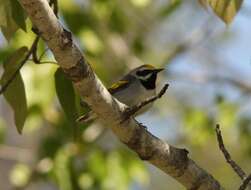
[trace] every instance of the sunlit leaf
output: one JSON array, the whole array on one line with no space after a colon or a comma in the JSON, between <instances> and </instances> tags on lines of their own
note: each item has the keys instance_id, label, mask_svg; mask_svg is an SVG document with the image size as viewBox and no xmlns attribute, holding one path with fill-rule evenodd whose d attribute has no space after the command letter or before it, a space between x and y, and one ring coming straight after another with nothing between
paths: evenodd
<instances>
[{"instance_id":1,"label":"sunlit leaf","mask_svg":"<svg viewBox=\"0 0 251 190\"><path fill-rule=\"evenodd\" d=\"M85 30L84 30L80 33L81 41L83 42L84 46L86 49L88 51L94 54L97 54L101 52L103 48L103 44L101 40L99 38L94 31L87 29Z\"/></svg>"},{"instance_id":2,"label":"sunlit leaf","mask_svg":"<svg viewBox=\"0 0 251 190\"><path fill-rule=\"evenodd\" d=\"M15 124L19 133L21 133L24 125L27 114L27 103L26 98L25 89L22 77L19 70L18 69L20 65L20 62L27 52L29 50L25 47L22 47L12 54L12 55L9 59L4 62L4 73L1 79L1 83L2 85L6 84L6 82L10 80L10 79L16 71L17 72L16 76L13 81L10 82L10 84L4 93L5 98L12 108L14 112Z\"/></svg>"},{"instance_id":3,"label":"sunlit leaf","mask_svg":"<svg viewBox=\"0 0 251 190\"><path fill-rule=\"evenodd\" d=\"M128 180L133 180L133 181L138 183L143 186L147 186L149 183L149 177L146 165L140 160L136 158L136 155L126 150L121 149L117 152L119 153L120 161L121 163L120 164L123 168L127 174Z\"/></svg>"},{"instance_id":4,"label":"sunlit leaf","mask_svg":"<svg viewBox=\"0 0 251 190\"><path fill-rule=\"evenodd\" d=\"M0 25L2 32L7 40L10 40L11 38L18 29L21 28L24 30L26 30L25 20L26 18L25 14L22 8L17 0L0 0Z\"/></svg>"},{"instance_id":5,"label":"sunlit leaf","mask_svg":"<svg viewBox=\"0 0 251 190\"><path fill-rule=\"evenodd\" d=\"M151 1L152 0L131 0L131 1L135 6L140 7L144 7L148 5Z\"/></svg>"},{"instance_id":6,"label":"sunlit leaf","mask_svg":"<svg viewBox=\"0 0 251 190\"><path fill-rule=\"evenodd\" d=\"M183 131L187 132L188 136L193 144L196 145L201 145L205 144L213 133L213 127L212 129L213 123L213 118L207 113L202 110L196 109L188 109L184 118L184 126L186 126L185 130ZM196 140L196 141L194 140L195 138Z\"/></svg>"},{"instance_id":7,"label":"sunlit leaf","mask_svg":"<svg viewBox=\"0 0 251 190\"><path fill-rule=\"evenodd\" d=\"M97 180L101 181L107 174L107 169L105 163L105 156L100 150L97 150L93 151L89 158L88 166L87 166L89 171L90 171Z\"/></svg>"},{"instance_id":8,"label":"sunlit leaf","mask_svg":"<svg viewBox=\"0 0 251 190\"><path fill-rule=\"evenodd\" d=\"M206 7L208 4L219 18L220 18L227 24L231 23L234 18L238 12L241 7L243 0L199 0L199 3L204 7Z\"/></svg>"},{"instance_id":9,"label":"sunlit leaf","mask_svg":"<svg viewBox=\"0 0 251 190\"><path fill-rule=\"evenodd\" d=\"M44 159L40 160L37 166L37 171L41 173L45 174L51 171L52 171L53 167L53 163L54 164L52 159L48 157L45 157L47 158L42 158Z\"/></svg>"},{"instance_id":10,"label":"sunlit leaf","mask_svg":"<svg viewBox=\"0 0 251 190\"><path fill-rule=\"evenodd\" d=\"M233 127L237 117L238 106L236 104L230 103L224 101L224 102L219 103L218 108L219 109L218 118L220 124L225 127Z\"/></svg>"},{"instance_id":11,"label":"sunlit leaf","mask_svg":"<svg viewBox=\"0 0 251 190\"><path fill-rule=\"evenodd\" d=\"M128 171L132 179L138 182L139 184L144 185L148 185L149 183L149 178L147 170L144 164L140 161L136 159L131 159L130 164L129 171Z\"/></svg>"},{"instance_id":12,"label":"sunlit leaf","mask_svg":"<svg viewBox=\"0 0 251 190\"><path fill-rule=\"evenodd\" d=\"M17 187L21 187L25 186L28 182L29 179L31 175L31 171L29 167L28 169L28 166L23 164L17 164L17 166L16 164L10 174L10 181L13 185Z\"/></svg>"},{"instance_id":13,"label":"sunlit leaf","mask_svg":"<svg viewBox=\"0 0 251 190\"><path fill-rule=\"evenodd\" d=\"M94 181L94 180L92 176L88 173L82 173L79 177L78 179L78 183L82 190L83 189L91 189L92 185L93 187Z\"/></svg>"},{"instance_id":14,"label":"sunlit leaf","mask_svg":"<svg viewBox=\"0 0 251 190\"><path fill-rule=\"evenodd\" d=\"M123 158L121 158L119 153L114 151L107 156L106 162L107 170L107 174L105 179L102 184L103 189L111 189L122 190L126 190L128 189L129 181L129 177L127 172L127 168L126 170L123 168L122 161Z\"/></svg>"}]
</instances>

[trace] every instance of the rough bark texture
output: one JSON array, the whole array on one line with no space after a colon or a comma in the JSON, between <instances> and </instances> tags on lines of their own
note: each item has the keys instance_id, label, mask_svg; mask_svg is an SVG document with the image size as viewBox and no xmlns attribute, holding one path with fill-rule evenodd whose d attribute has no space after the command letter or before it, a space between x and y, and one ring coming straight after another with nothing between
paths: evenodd
<instances>
[{"instance_id":1,"label":"rough bark texture","mask_svg":"<svg viewBox=\"0 0 251 190\"><path fill-rule=\"evenodd\" d=\"M20 2L35 26L37 27L41 36L50 48L59 64L66 74L73 82L79 93L83 98L91 107L93 111L97 113L101 120L103 120L113 131L121 141L138 154L142 160L146 160L174 178L182 184L188 189L193 190L216 190L223 189L217 181L209 174L188 157L188 152L184 149L179 149L172 146L154 136L132 118L123 121L123 113L126 107L126 106L114 99L96 76L87 62L79 48L73 43L72 35L69 31L65 30L58 20L49 6L47 0L20 0Z\"/></svg>"}]
</instances>

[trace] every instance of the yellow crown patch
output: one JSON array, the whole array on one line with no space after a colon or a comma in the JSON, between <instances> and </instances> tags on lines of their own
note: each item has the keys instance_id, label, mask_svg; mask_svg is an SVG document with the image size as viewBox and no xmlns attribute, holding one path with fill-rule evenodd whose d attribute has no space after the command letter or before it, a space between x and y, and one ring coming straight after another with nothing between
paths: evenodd
<instances>
[{"instance_id":1,"label":"yellow crown patch","mask_svg":"<svg viewBox=\"0 0 251 190\"><path fill-rule=\"evenodd\" d=\"M155 67L149 64L146 64L142 67L146 67L148 69L152 70L157 69Z\"/></svg>"}]
</instances>

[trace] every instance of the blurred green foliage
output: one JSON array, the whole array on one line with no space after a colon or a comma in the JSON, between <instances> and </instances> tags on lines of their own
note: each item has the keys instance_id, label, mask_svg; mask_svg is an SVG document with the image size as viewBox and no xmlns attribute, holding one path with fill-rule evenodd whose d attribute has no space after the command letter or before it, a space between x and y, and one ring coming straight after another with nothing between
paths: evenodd
<instances>
[{"instance_id":1,"label":"blurred green foliage","mask_svg":"<svg viewBox=\"0 0 251 190\"><path fill-rule=\"evenodd\" d=\"M10 174L10 180L12 184L18 187L21 187L27 184L31 174L31 172L28 166L23 164L19 164L15 165Z\"/></svg>"},{"instance_id":2,"label":"blurred green foliage","mask_svg":"<svg viewBox=\"0 0 251 190\"><path fill-rule=\"evenodd\" d=\"M0 123L0 144L1 144L5 142L6 130L6 124L5 123L1 118Z\"/></svg>"},{"instance_id":3,"label":"blurred green foliage","mask_svg":"<svg viewBox=\"0 0 251 190\"><path fill-rule=\"evenodd\" d=\"M123 147L115 140L106 135L100 127L89 125L80 125L75 123L75 119L88 108L80 106L80 99L71 83L64 75L55 63L52 54L47 50L47 46L40 39L36 55L41 58L40 63L35 63L30 59L25 64L5 93L5 98L12 107L15 115L15 123L19 132L23 131L23 139L33 139L32 164L17 160L9 174L9 179L13 186L24 189L37 182L51 183L61 190L121 190L132 189L138 186L145 190L151 181L146 166L131 152L127 148ZM73 33L75 39L83 50L94 70L104 83L109 86L124 73L139 64L145 63L156 65L166 64L165 48L161 53L152 48L159 42L148 42L150 37L156 35L156 28L160 26L179 10L188 1L176 0L162 2L150 0L130 0L126 1L108 0L58 0L60 21ZM173 101L167 101L161 106L167 110L170 105L172 114L181 109L178 121L183 124L182 135L186 136L185 140L177 143L186 143L197 148L199 161L201 157L200 148L209 148L214 138L214 126L217 121L222 124L223 129L233 128L237 120L240 126L240 130L236 130L245 144L244 149L251 156L251 145L250 140L251 132L249 119L236 117L239 110L238 104L222 99L216 101L214 107L216 111L212 114L209 110L197 107L188 100L190 104L186 106L177 99ZM0 0L0 25L2 33L8 41L3 42L0 49L0 63L4 71L1 81L1 86L11 76L20 63L19 56L23 57L35 38L35 34L31 31L32 25L21 8L17 0ZM7 117L3 116L0 121L0 144L6 144L7 133L12 126ZM227 142L232 142L232 132L228 132ZM182 104L182 109L178 106L171 107L174 101ZM221 172L227 171L220 166L217 175L223 176ZM157 184L163 189L164 182ZM209 158L214 159L214 155L210 153Z\"/></svg>"}]
</instances>

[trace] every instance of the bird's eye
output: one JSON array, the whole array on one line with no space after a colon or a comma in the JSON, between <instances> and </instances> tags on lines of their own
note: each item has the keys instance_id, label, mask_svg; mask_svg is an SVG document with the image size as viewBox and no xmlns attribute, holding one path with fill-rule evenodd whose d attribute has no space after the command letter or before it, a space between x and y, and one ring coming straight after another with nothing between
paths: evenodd
<instances>
[{"instance_id":1,"label":"bird's eye","mask_svg":"<svg viewBox=\"0 0 251 190\"><path fill-rule=\"evenodd\" d=\"M145 81L149 80L153 74L152 70L140 70L142 71L137 71L136 74L139 79Z\"/></svg>"}]
</instances>

